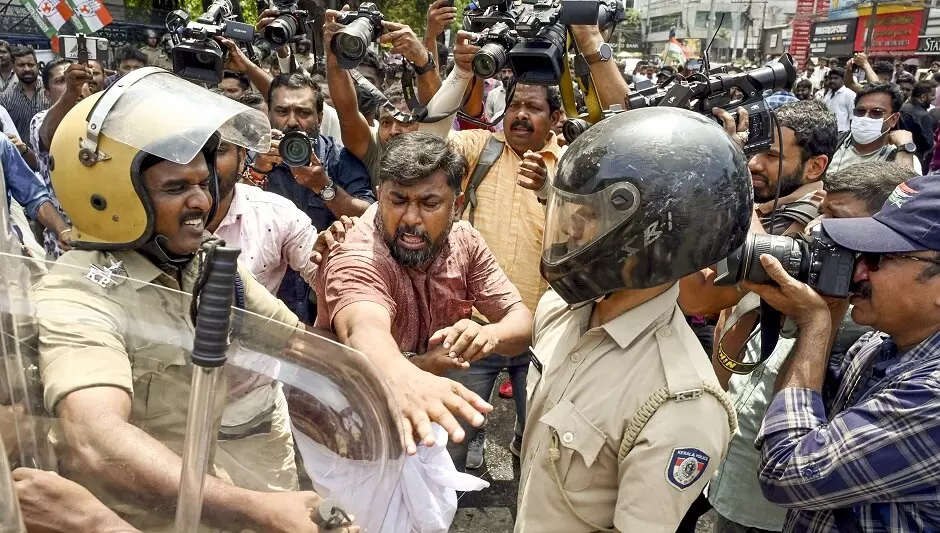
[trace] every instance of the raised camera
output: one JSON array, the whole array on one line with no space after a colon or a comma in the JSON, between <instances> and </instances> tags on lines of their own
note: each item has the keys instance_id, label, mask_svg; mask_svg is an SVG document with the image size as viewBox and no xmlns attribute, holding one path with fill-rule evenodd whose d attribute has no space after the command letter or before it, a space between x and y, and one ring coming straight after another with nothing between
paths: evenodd
<instances>
[{"instance_id":1,"label":"raised camera","mask_svg":"<svg viewBox=\"0 0 940 533\"><path fill-rule=\"evenodd\" d=\"M759 260L761 254L768 254L778 259L787 273L792 277L807 284L822 295L840 298L848 296L857 257L856 253L835 243L819 224L812 229L809 237L800 236L793 238L786 236L759 234L749 234L744 244L729 256L718 263L715 285L733 285L741 281L748 281L758 284L774 284Z\"/></svg>"},{"instance_id":2,"label":"raised camera","mask_svg":"<svg viewBox=\"0 0 940 533\"><path fill-rule=\"evenodd\" d=\"M306 133L299 131L286 132L280 140L278 149L280 157L287 166L294 167L304 167L309 166L317 147L317 139L309 137Z\"/></svg>"},{"instance_id":3,"label":"raised camera","mask_svg":"<svg viewBox=\"0 0 940 533\"><path fill-rule=\"evenodd\" d=\"M356 68L366 56L369 45L384 33L384 28L382 24L384 17L375 4L370 2L365 2L360 5L359 10L346 12L336 21L346 26L335 33L331 38L330 47L338 62L341 67L348 70Z\"/></svg>"}]
</instances>

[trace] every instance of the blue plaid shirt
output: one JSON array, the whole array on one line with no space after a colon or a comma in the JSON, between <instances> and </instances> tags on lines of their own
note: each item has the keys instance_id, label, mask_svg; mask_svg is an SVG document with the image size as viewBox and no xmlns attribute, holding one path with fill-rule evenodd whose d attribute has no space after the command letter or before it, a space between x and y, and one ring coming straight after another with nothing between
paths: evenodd
<instances>
[{"instance_id":1,"label":"blue plaid shirt","mask_svg":"<svg viewBox=\"0 0 940 533\"><path fill-rule=\"evenodd\" d=\"M827 417L824 398L815 391L799 388L788 388L778 392L767 411L756 444L763 449L759 477L764 496L772 502L790 508L784 530L814 533L836 533L839 527L833 509L847 509L842 514L858 524L863 532L940 532L940 332L900 355L892 340L883 333L873 332L862 337L846 355L836 376L840 382Z\"/></svg>"}]
</instances>

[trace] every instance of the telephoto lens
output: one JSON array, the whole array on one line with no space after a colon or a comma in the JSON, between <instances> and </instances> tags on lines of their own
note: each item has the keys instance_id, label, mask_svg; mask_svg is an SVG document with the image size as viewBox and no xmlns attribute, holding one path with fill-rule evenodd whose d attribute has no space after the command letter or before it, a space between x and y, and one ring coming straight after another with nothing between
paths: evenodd
<instances>
[{"instance_id":1,"label":"telephoto lens","mask_svg":"<svg viewBox=\"0 0 940 533\"><path fill-rule=\"evenodd\" d=\"M291 167L302 167L309 166L314 150L314 143L303 131L286 132L279 142L278 152L281 158L285 164Z\"/></svg>"},{"instance_id":2,"label":"telephoto lens","mask_svg":"<svg viewBox=\"0 0 940 533\"><path fill-rule=\"evenodd\" d=\"M740 281L748 281L758 284L773 284L772 280L760 262L760 256L767 253L778 259L787 273L796 279L803 281L807 279L808 264L809 254L807 242L785 236L761 234L748 234L745 243L718 264L718 275L715 281L715 285L732 285Z\"/></svg>"},{"instance_id":3,"label":"telephoto lens","mask_svg":"<svg viewBox=\"0 0 940 533\"><path fill-rule=\"evenodd\" d=\"M364 16L355 18L345 27L333 35L330 45L333 53L337 58L339 65L343 68L348 70L356 68L366 56L368 47L375 37L375 28L371 19Z\"/></svg>"},{"instance_id":4,"label":"telephoto lens","mask_svg":"<svg viewBox=\"0 0 940 533\"><path fill-rule=\"evenodd\" d=\"M282 46L290 42L295 36L297 32L298 24L296 17L292 14L284 14L279 16L267 26L263 29L263 38L267 41L278 46Z\"/></svg>"}]
</instances>

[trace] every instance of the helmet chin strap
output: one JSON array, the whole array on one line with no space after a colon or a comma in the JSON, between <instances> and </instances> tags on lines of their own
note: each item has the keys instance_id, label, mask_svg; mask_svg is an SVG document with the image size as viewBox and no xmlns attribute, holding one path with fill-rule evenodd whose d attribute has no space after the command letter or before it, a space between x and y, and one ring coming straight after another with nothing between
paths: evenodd
<instances>
[{"instance_id":1,"label":"helmet chin strap","mask_svg":"<svg viewBox=\"0 0 940 533\"><path fill-rule=\"evenodd\" d=\"M177 270L181 270L187 266L194 258L195 254L180 255L174 254L168 250L168 238L161 234L156 234L154 238L140 247L138 251L146 256L159 267L169 267Z\"/></svg>"}]
</instances>

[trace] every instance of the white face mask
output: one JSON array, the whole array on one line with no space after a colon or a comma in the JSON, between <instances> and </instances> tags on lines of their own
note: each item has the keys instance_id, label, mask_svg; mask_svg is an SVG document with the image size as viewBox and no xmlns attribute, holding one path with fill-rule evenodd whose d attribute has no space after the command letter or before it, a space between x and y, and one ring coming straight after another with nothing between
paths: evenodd
<instances>
[{"instance_id":1,"label":"white face mask","mask_svg":"<svg viewBox=\"0 0 940 533\"><path fill-rule=\"evenodd\" d=\"M867 117L854 117L851 124L851 134L853 139L856 143L864 145L872 143L881 137L884 124L884 119L875 119Z\"/></svg>"}]
</instances>

